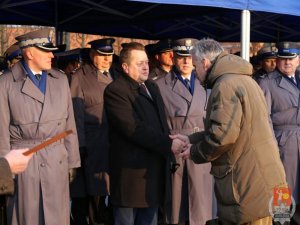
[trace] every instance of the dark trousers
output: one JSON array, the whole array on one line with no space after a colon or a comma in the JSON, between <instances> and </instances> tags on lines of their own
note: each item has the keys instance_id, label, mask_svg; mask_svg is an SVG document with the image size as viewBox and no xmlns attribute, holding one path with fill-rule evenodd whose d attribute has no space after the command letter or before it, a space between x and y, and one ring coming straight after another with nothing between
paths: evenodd
<instances>
[{"instance_id":1,"label":"dark trousers","mask_svg":"<svg viewBox=\"0 0 300 225\"><path fill-rule=\"evenodd\" d=\"M6 201L5 196L0 196L0 225L5 225L7 224L6 213Z\"/></svg>"},{"instance_id":2,"label":"dark trousers","mask_svg":"<svg viewBox=\"0 0 300 225\"><path fill-rule=\"evenodd\" d=\"M87 219L88 215L88 198L84 197L80 198L79 197L77 198L72 198L71 211L71 225L88 225Z\"/></svg>"},{"instance_id":3,"label":"dark trousers","mask_svg":"<svg viewBox=\"0 0 300 225\"><path fill-rule=\"evenodd\" d=\"M143 208L131 208L113 207L114 219L115 222L114 225L157 225L157 221L158 209L157 207Z\"/></svg>"},{"instance_id":4,"label":"dark trousers","mask_svg":"<svg viewBox=\"0 0 300 225\"><path fill-rule=\"evenodd\" d=\"M113 220L112 209L110 205L106 206L105 201L106 196L89 196L91 197L73 198L72 197L71 213L72 217L71 218L71 225L98 225L102 224L109 225L113 225Z\"/></svg>"}]
</instances>

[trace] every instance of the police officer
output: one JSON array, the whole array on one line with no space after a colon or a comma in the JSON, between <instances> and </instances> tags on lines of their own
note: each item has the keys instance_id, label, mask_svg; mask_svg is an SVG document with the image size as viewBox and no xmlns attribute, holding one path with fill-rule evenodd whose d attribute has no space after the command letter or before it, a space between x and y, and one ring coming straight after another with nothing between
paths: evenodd
<instances>
[{"instance_id":1,"label":"police officer","mask_svg":"<svg viewBox=\"0 0 300 225\"><path fill-rule=\"evenodd\" d=\"M0 115L0 157L8 153L11 149L18 148L32 147L54 136L67 130L75 131L63 139L45 148L34 154L26 170L15 177L16 187L16 195L7 197L7 206L8 224L15 225L21 225L70 224L69 217L69 182L68 171L80 166L80 160L77 135L70 92L67 79L64 74L52 68L53 50L58 49L51 43L51 29L41 29L16 37L18 44L22 51L23 59L2 75L0 79L0 98L2 111Z\"/></svg>"},{"instance_id":2,"label":"police officer","mask_svg":"<svg viewBox=\"0 0 300 225\"><path fill-rule=\"evenodd\" d=\"M75 224L87 224L85 212L89 209L89 224L92 225L103 223L105 215L105 199L109 194L108 155L108 127L104 110L103 109L103 96L104 90L108 84L112 82L112 77L110 73L110 68L112 64L114 51L113 46L114 38L105 38L88 42L91 46L89 54L90 60L82 65L72 76L71 87L71 92L73 100L74 110L79 141L82 164L82 168L78 171L78 175L71 186L72 206L72 213Z\"/></svg>"},{"instance_id":3,"label":"police officer","mask_svg":"<svg viewBox=\"0 0 300 225\"><path fill-rule=\"evenodd\" d=\"M259 83L265 95L270 115L273 125L274 133L277 140L280 152L280 156L285 170L287 181L297 206L299 207L300 201L300 178L299 163L300 141L299 143L300 129L299 125L300 121L299 113L300 107L300 101L299 97L300 93L300 79L299 74L296 70L299 65L299 46L297 43L289 42L282 42L278 44L278 50L276 64L276 70L268 74L268 77ZM296 211L296 215L300 213Z\"/></svg>"},{"instance_id":4,"label":"police officer","mask_svg":"<svg viewBox=\"0 0 300 225\"><path fill-rule=\"evenodd\" d=\"M16 63L22 59L22 55L21 50L18 45L18 43L15 43L9 47L4 54L5 59L7 66L8 69L12 68L12 66L16 64Z\"/></svg>"},{"instance_id":5,"label":"police officer","mask_svg":"<svg viewBox=\"0 0 300 225\"><path fill-rule=\"evenodd\" d=\"M182 134L189 135L204 129L203 119L206 113L205 108L206 100L208 97L204 87L200 84L193 66L191 52L197 40L189 38L174 40L172 46L174 53L173 61L174 65L171 71L155 80L159 88L164 101L168 124L172 134ZM172 175L172 191L168 191L172 194L171 199L167 199L165 219L168 224L184 224L188 222L191 225L204 225L206 221L212 219L213 215L213 179L209 172L211 167L209 163L199 165L195 164L190 160L183 160L179 156L175 159L180 166Z\"/></svg>"},{"instance_id":6,"label":"police officer","mask_svg":"<svg viewBox=\"0 0 300 225\"><path fill-rule=\"evenodd\" d=\"M161 40L154 45L154 50L153 48L154 53L154 57L157 62L157 66L152 69L149 74L149 78L152 79L156 79L168 73L172 69L173 63L173 50L171 46L171 39L164 39L166 40Z\"/></svg>"},{"instance_id":7,"label":"police officer","mask_svg":"<svg viewBox=\"0 0 300 225\"><path fill-rule=\"evenodd\" d=\"M258 82L260 82L260 80L265 78L267 75L269 73L274 71L276 67L277 49L276 47L271 45L269 45L262 47L258 52L258 53L257 57L261 68L258 70L253 74L253 78Z\"/></svg>"}]
</instances>

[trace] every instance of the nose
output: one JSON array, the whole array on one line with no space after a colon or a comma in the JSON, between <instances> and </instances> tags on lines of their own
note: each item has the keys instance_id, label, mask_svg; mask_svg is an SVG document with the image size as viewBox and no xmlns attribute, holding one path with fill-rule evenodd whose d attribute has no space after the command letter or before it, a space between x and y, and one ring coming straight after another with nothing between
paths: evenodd
<instances>
[{"instance_id":1,"label":"nose","mask_svg":"<svg viewBox=\"0 0 300 225\"><path fill-rule=\"evenodd\" d=\"M49 58L54 58L53 52L49 52L49 54L48 52Z\"/></svg>"}]
</instances>

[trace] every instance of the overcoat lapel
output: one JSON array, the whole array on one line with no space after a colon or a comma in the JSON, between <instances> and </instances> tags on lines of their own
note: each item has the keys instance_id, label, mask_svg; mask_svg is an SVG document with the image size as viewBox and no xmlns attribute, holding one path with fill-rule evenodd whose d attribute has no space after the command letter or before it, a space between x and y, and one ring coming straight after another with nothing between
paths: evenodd
<instances>
[{"instance_id":1,"label":"overcoat lapel","mask_svg":"<svg viewBox=\"0 0 300 225\"><path fill-rule=\"evenodd\" d=\"M24 83L22 87L21 92L25 94L42 103L44 102L44 95L34 84L26 74L26 73L21 63L17 63L12 69L12 73L15 81L18 82L23 82L24 80Z\"/></svg>"},{"instance_id":2,"label":"overcoat lapel","mask_svg":"<svg viewBox=\"0 0 300 225\"><path fill-rule=\"evenodd\" d=\"M22 88L22 93L23 93L33 98L42 103L44 102L45 97L43 93L38 89L30 79L31 78L27 77Z\"/></svg>"},{"instance_id":3,"label":"overcoat lapel","mask_svg":"<svg viewBox=\"0 0 300 225\"><path fill-rule=\"evenodd\" d=\"M191 103L186 116L188 117L189 116L195 112L199 112L199 108L203 106L198 104L200 103L198 102L202 102L206 100L204 99L200 99L203 98L203 95L201 95L201 85L198 79L195 79L194 90L194 95L193 95Z\"/></svg>"},{"instance_id":4,"label":"overcoat lapel","mask_svg":"<svg viewBox=\"0 0 300 225\"><path fill-rule=\"evenodd\" d=\"M288 91L292 94L295 95L295 94L299 93L299 91L296 85L293 84L286 79L287 78L281 77L281 79L279 83L279 87L280 87Z\"/></svg>"},{"instance_id":5,"label":"overcoat lapel","mask_svg":"<svg viewBox=\"0 0 300 225\"><path fill-rule=\"evenodd\" d=\"M175 93L179 95L185 99L190 103L191 103L193 97L192 95L182 82L178 79L177 79L175 74L173 72L169 75L171 76L165 76L165 79L168 85L171 85L172 89Z\"/></svg>"}]
</instances>

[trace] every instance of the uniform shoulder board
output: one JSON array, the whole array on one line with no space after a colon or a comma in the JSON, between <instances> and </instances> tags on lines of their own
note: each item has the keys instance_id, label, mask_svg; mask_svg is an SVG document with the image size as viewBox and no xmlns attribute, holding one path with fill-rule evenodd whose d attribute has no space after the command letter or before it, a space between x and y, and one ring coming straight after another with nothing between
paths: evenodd
<instances>
[{"instance_id":1,"label":"uniform shoulder board","mask_svg":"<svg viewBox=\"0 0 300 225\"><path fill-rule=\"evenodd\" d=\"M57 72L59 72L64 74L66 73L62 70L58 68L54 67L51 68L51 69Z\"/></svg>"}]
</instances>

